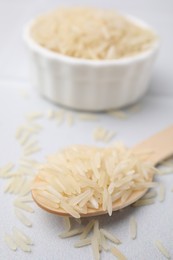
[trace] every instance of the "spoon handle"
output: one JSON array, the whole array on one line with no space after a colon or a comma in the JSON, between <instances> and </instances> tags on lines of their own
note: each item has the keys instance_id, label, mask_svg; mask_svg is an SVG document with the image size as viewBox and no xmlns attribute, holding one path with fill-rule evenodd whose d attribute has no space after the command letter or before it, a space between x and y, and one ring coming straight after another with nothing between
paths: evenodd
<instances>
[{"instance_id":1,"label":"spoon handle","mask_svg":"<svg viewBox=\"0 0 173 260\"><path fill-rule=\"evenodd\" d=\"M133 149L134 152L139 152L143 151L150 152L151 150L151 153L147 159L147 161L150 161L153 165L157 165L158 163L171 156L172 154L173 156L173 125L171 125L171 126L156 134L152 136L145 141L135 146Z\"/></svg>"}]
</instances>

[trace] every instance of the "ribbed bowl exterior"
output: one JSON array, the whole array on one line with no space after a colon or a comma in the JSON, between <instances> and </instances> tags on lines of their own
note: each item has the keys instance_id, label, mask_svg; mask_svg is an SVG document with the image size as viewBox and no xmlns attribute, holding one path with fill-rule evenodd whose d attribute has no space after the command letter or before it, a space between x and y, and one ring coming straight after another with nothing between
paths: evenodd
<instances>
[{"instance_id":1,"label":"ribbed bowl exterior","mask_svg":"<svg viewBox=\"0 0 173 260\"><path fill-rule=\"evenodd\" d=\"M29 34L29 27L26 28L24 38L28 49L30 62L31 82L37 89L42 96L53 102L73 109L89 111L101 111L119 108L126 106L135 102L143 96L148 89L153 65L158 49L158 43L149 51L129 58L111 61L92 61L68 57L54 53L40 46L32 40Z\"/></svg>"}]
</instances>

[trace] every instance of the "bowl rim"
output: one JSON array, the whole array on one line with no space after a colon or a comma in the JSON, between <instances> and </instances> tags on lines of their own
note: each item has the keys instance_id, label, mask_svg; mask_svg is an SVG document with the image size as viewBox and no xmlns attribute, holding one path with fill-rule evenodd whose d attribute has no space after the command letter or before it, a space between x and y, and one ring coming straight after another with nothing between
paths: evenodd
<instances>
[{"instance_id":1,"label":"bowl rim","mask_svg":"<svg viewBox=\"0 0 173 260\"><path fill-rule=\"evenodd\" d=\"M155 30L145 22L131 15L125 14L121 14L124 16L133 23L136 24L141 27L146 28L153 32L156 36L156 38L152 45L150 49L147 50L133 56L125 57L117 59L103 60L96 60L80 58L69 56L56 52L50 50L42 46L33 39L31 35L30 31L33 25L34 25L37 18L32 19L24 26L23 31L23 39L30 49L40 54L48 59L56 60L70 63L75 64L82 64L92 66L107 66L130 64L130 63L135 62L142 60L144 60L148 58L157 52L159 48L159 38Z\"/></svg>"}]
</instances>

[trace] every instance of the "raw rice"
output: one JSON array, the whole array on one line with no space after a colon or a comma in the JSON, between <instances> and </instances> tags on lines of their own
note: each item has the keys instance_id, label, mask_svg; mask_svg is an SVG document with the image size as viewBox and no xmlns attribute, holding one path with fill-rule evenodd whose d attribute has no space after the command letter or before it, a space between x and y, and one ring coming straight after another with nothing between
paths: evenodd
<instances>
[{"instance_id":1,"label":"raw rice","mask_svg":"<svg viewBox=\"0 0 173 260\"><path fill-rule=\"evenodd\" d=\"M41 148L39 146L35 146L35 147L32 148L32 147L27 150L24 150L24 156L29 156L33 154L37 153L41 151Z\"/></svg>"},{"instance_id":2,"label":"raw rice","mask_svg":"<svg viewBox=\"0 0 173 260\"><path fill-rule=\"evenodd\" d=\"M30 194L32 183L32 181L30 180L25 180L24 185L23 183L23 187L21 187L20 194L22 196L24 196L28 194L29 192Z\"/></svg>"},{"instance_id":3,"label":"raw rice","mask_svg":"<svg viewBox=\"0 0 173 260\"><path fill-rule=\"evenodd\" d=\"M27 159L29 158L27 157L22 157L19 161L19 165L22 167L29 167L33 169L33 170L37 169L40 165L40 163L34 160Z\"/></svg>"},{"instance_id":4,"label":"raw rice","mask_svg":"<svg viewBox=\"0 0 173 260\"><path fill-rule=\"evenodd\" d=\"M85 227L80 237L81 240L86 238L92 229L94 225L95 221L96 220L91 220Z\"/></svg>"},{"instance_id":5,"label":"raw rice","mask_svg":"<svg viewBox=\"0 0 173 260\"><path fill-rule=\"evenodd\" d=\"M68 217L63 217L64 224L65 228L66 231L70 231L71 227L70 218Z\"/></svg>"},{"instance_id":6,"label":"raw rice","mask_svg":"<svg viewBox=\"0 0 173 260\"><path fill-rule=\"evenodd\" d=\"M105 142L107 142L107 143L111 141L112 141L112 140L116 134L114 131L110 131L106 134L108 135L105 137Z\"/></svg>"},{"instance_id":7,"label":"raw rice","mask_svg":"<svg viewBox=\"0 0 173 260\"><path fill-rule=\"evenodd\" d=\"M41 112L33 111L35 112L32 112L28 114L27 114L26 118L32 121L33 120L38 119L42 117L43 117L43 113Z\"/></svg>"},{"instance_id":8,"label":"raw rice","mask_svg":"<svg viewBox=\"0 0 173 260\"><path fill-rule=\"evenodd\" d=\"M101 247L105 250L103 251L108 251L110 249L106 239L103 233L101 231L100 233L100 241Z\"/></svg>"},{"instance_id":9,"label":"raw rice","mask_svg":"<svg viewBox=\"0 0 173 260\"><path fill-rule=\"evenodd\" d=\"M102 127L98 127L94 129L93 133L93 137L95 141L103 140L101 141L103 141L106 136L107 132L107 130Z\"/></svg>"},{"instance_id":10,"label":"raw rice","mask_svg":"<svg viewBox=\"0 0 173 260\"><path fill-rule=\"evenodd\" d=\"M49 119L53 119L55 115L55 111L51 109L48 109L46 112L46 117Z\"/></svg>"},{"instance_id":11,"label":"raw rice","mask_svg":"<svg viewBox=\"0 0 173 260\"><path fill-rule=\"evenodd\" d=\"M122 203L126 202L132 194L132 191L130 190L128 191L127 191L122 195L121 200Z\"/></svg>"},{"instance_id":12,"label":"raw rice","mask_svg":"<svg viewBox=\"0 0 173 260\"><path fill-rule=\"evenodd\" d=\"M23 210L27 212L33 213L34 211L34 209L25 202L20 202L22 201L15 200L13 204L14 204L14 206Z\"/></svg>"},{"instance_id":13,"label":"raw rice","mask_svg":"<svg viewBox=\"0 0 173 260\"><path fill-rule=\"evenodd\" d=\"M60 8L51 12L38 17L35 21L31 29L31 36L38 44L55 52L65 55L79 58L99 60L106 60L117 59L130 56L135 55L151 48L154 42L156 37L153 32L146 28L137 25L129 19L115 12L88 8Z\"/></svg>"},{"instance_id":14,"label":"raw rice","mask_svg":"<svg viewBox=\"0 0 173 260\"><path fill-rule=\"evenodd\" d=\"M24 252L31 252L31 246L26 244L27 243L24 243L23 239L22 241L19 235L18 234L14 234L15 239L14 237L16 245Z\"/></svg>"},{"instance_id":15,"label":"raw rice","mask_svg":"<svg viewBox=\"0 0 173 260\"><path fill-rule=\"evenodd\" d=\"M142 198L143 199L151 199L156 197L157 196L157 192L155 190L151 190L145 194Z\"/></svg>"},{"instance_id":16,"label":"raw rice","mask_svg":"<svg viewBox=\"0 0 173 260\"><path fill-rule=\"evenodd\" d=\"M161 241L157 240L155 241L155 245L163 256L164 256L168 259L171 259L171 257L169 253L162 243Z\"/></svg>"},{"instance_id":17,"label":"raw rice","mask_svg":"<svg viewBox=\"0 0 173 260\"><path fill-rule=\"evenodd\" d=\"M23 151L26 156L28 152L29 153L32 151L39 151L42 149L36 144L35 146L34 144L26 147L25 147Z\"/></svg>"},{"instance_id":18,"label":"raw rice","mask_svg":"<svg viewBox=\"0 0 173 260\"><path fill-rule=\"evenodd\" d=\"M28 132L27 132L21 137L20 141L19 141L21 146L24 146L29 142L31 137L32 137L32 133Z\"/></svg>"},{"instance_id":19,"label":"raw rice","mask_svg":"<svg viewBox=\"0 0 173 260\"><path fill-rule=\"evenodd\" d=\"M99 227L98 220L96 220L94 224L94 228L93 235L91 239L91 243L93 254L95 260L99 260L100 259L99 246L100 242L99 244L100 236Z\"/></svg>"},{"instance_id":20,"label":"raw rice","mask_svg":"<svg viewBox=\"0 0 173 260\"><path fill-rule=\"evenodd\" d=\"M14 227L13 228L13 232L14 236L18 236L22 242L23 241L26 245L33 245L33 243L30 237L20 230L18 228Z\"/></svg>"},{"instance_id":21,"label":"raw rice","mask_svg":"<svg viewBox=\"0 0 173 260\"><path fill-rule=\"evenodd\" d=\"M14 164L10 162L10 163L7 164L1 168L0 169L0 177L3 178L7 178L11 175L8 174L11 173L11 172L15 165Z\"/></svg>"},{"instance_id":22,"label":"raw rice","mask_svg":"<svg viewBox=\"0 0 173 260\"><path fill-rule=\"evenodd\" d=\"M60 207L65 210L74 217L80 217L80 212L85 211L86 209L86 204L93 208L99 208L101 204L101 199L98 193L99 188L94 185L86 173L91 170L93 171L93 179L95 183L99 180L99 186L107 180L108 176L110 177L109 171L111 168L111 160L106 164L104 166L108 173L100 176L103 157L104 157L100 149L96 150L98 155L94 157L94 163L90 165L92 169L89 169L87 163L83 165L78 161L79 165L77 165L75 170L79 171L80 174L79 179L71 179L72 183L70 194L75 194L70 203L74 207L70 207L67 202L70 202L59 198L59 193L61 198L61 192L54 190L50 185L49 189L41 193L47 200L47 205L53 208L55 201L59 208ZM98 221L92 220L89 222L87 226L71 230L70 218L65 216L64 221L66 227L66 231L60 234L60 237L65 238L81 234L80 239L74 246L78 248L92 244L93 252L95 259L99 259L101 248L108 252L109 246L107 242L107 239L117 244L122 243L114 235L103 229L99 230ZM24 195L29 193L31 189L31 182L21 176L23 168L19 168L18 171L12 174L10 173L13 167L9 164L7 168L3 167L0 171L0 175L11 177L13 176L8 185L6 191L16 194L20 193L20 194ZM31 247L32 241L18 230L14 228L13 232L13 236L7 235L4 236L4 240L10 249L15 251L19 247L25 252L31 252ZM29 227L33 225L30 221L23 213L20 209L25 210L29 212L33 212L33 210L27 203L32 201L31 195L26 195L28 196L19 197L15 200L14 205L19 208L15 208L15 215L21 222L23 224ZM107 199L107 206L105 201L105 209L112 215L112 201L120 199L123 202L127 200L134 190L125 189L125 191L120 191L111 195L109 194L114 191L114 187L109 183L109 190L105 189L106 193L105 199ZM29 151L36 147L37 141L30 141L26 137L31 135L26 131L19 134L20 130L17 135L24 148L24 152ZM154 200L153 198L157 195L156 191L149 191L144 197L133 205L138 206L151 204ZM26 157L20 159L20 164L29 169L36 166L39 162L32 161ZM61 175L65 169L70 171L71 167L64 168L64 158L60 156L61 157L61 161L60 165L56 164L52 159L49 171L52 166L54 170L58 170L62 167ZM135 219L131 218L130 223L130 232L132 240L136 238L136 223ZM170 256L168 252L163 246L160 241L156 241L156 246L164 256L170 259ZM148 182L146 184L144 180L138 184L137 189L140 189L148 187L155 187L155 184ZM109 250L120 259L126 259L118 249L113 247ZM158 194L159 201L163 201L165 192L164 186L161 183ZM88 150L86 155L82 152L82 159L86 160L89 155ZM90 238L88 235L92 229L94 225L94 235ZM68 184L67 179L61 183L63 176L60 182L66 189L66 184ZM81 180L82 184L80 188L74 187L77 180L77 185ZM121 173L116 185L120 184L120 188L122 183L121 181ZM105 141L109 139L110 131L105 137ZM85 190L86 186L92 184L89 190ZM36 132L39 127L35 126ZM128 177L130 172L129 171L126 177ZM122 163L122 172L124 169ZM117 167L117 173L120 168ZM94 191L90 191L92 187ZM68 123L68 116L66 118ZM45 188L45 182L43 186Z\"/></svg>"},{"instance_id":23,"label":"raw rice","mask_svg":"<svg viewBox=\"0 0 173 260\"><path fill-rule=\"evenodd\" d=\"M109 240L114 243L118 245L119 244L121 244L121 241L114 235L104 229L100 229L100 232Z\"/></svg>"},{"instance_id":24,"label":"raw rice","mask_svg":"<svg viewBox=\"0 0 173 260\"><path fill-rule=\"evenodd\" d=\"M94 129L93 133L93 137L95 141L100 141L107 142L107 143L111 141L115 135L116 133L114 131L110 131L102 127L98 127Z\"/></svg>"},{"instance_id":25,"label":"raw rice","mask_svg":"<svg viewBox=\"0 0 173 260\"><path fill-rule=\"evenodd\" d=\"M75 218L75 221L79 224L81 225L82 222L80 218Z\"/></svg>"},{"instance_id":26,"label":"raw rice","mask_svg":"<svg viewBox=\"0 0 173 260\"><path fill-rule=\"evenodd\" d=\"M5 234L4 239L4 240L7 245L11 250L16 251L17 249L16 243L14 241L11 235L9 235Z\"/></svg>"},{"instance_id":27,"label":"raw rice","mask_svg":"<svg viewBox=\"0 0 173 260\"><path fill-rule=\"evenodd\" d=\"M173 172L173 167L162 167L160 168L159 169L159 174L161 175L172 174Z\"/></svg>"},{"instance_id":28,"label":"raw rice","mask_svg":"<svg viewBox=\"0 0 173 260\"><path fill-rule=\"evenodd\" d=\"M28 142L24 148L26 150L30 148L32 148L36 146L38 146L38 141L37 140L33 140L29 142L29 144Z\"/></svg>"},{"instance_id":29,"label":"raw rice","mask_svg":"<svg viewBox=\"0 0 173 260\"><path fill-rule=\"evenodd\" d=\"M28 195L16 197L18 198L16 200L23 202L33 202L33 198L32 198L31 194L28 194Z\"/></svg>"},{"instance_id":30,"label":"raw rice","mask_svg":"<svg viewBox=\"0 0 173 260\"><path fill-rule=\"evenodd\" d=\"M17 245L23 252L27 252L30 253L31 251L31 247L30 246L23 243L19 238L20 237L16 237L15 241Z\"/></svg>"},{"instance_id":31,"label":"raw rice","mask_svg":"<svg viewBox=\"0 0 173 260\"><path fill-rule=\"evenodd\" d=\"M31 222L20 210L16 209L15 210L15 214L16 216L22 224L26 225L24 226L32 227L32 223Z\"/></svg>"},{"instance_id":32,"label":"raw rice","mask_svg":"<svg viewBox=\"0 0 173 260\"><path fill-rule=\"evenodd\" d=\"M152 197L151 199L141 199L136 202L133 204L132 205L133 207L137 207L150 205L155 203L155 201Z\"/></svg>"},{"instance_id":33,"label":"raw rice","mask_svg":"<svg viewBox=\"0 0 173 260\"><path fill-rule=\"evenodd\" d=\"M16 184L14 186L13 193L15 194L19 194L21 191L26 180L26 178L21 175L20 174L17 178L16 176Z\"/></svg>"},{"instance_id":34,"label":"raw rice","mask_svg":"<svg viewBox=\"0 0 173 260\"><path fill-rule=\"evenodd\" d=\"M42 126L34 121L35 122L29 122L29 125L27 126L27 130L31 132L32 133L38 133L44 128Z\"/></svg>"},{"instance_id":35,"label":"raw rice","mask_svg":"<svg viewBox=\"0 0 173 260\"><path fill-rule=\"evenodd\" d=\"M12 179L10 179L4 189L4 193L11 193L13 184L14 178Z\"/></svg>"},{"instance_id":36,"label":"raw rice","mask_svg":"<svg viewBox=\"0 0 173 260\"><path fill-rule=\"evenodd\" d=\"M20 192L22 188L22 184L23 186L25 179L21 176L20 172L18 175L13 174L11 179L9 181L4 190L5 194L6 192L10 193L14 193L15 194L20 193Z\"/></svg>"},{"instance_id":37,"label":"raw rice","mask_svg":"<svg viewBox=\"0 0 173 260\"><path fill-rule=\"evenodd\" d=\"M22 135L24 130L23 126L21 126L17 128L15 137L16 137L17 140L21 138Z\"/></svg>"},{"instance_id":38,"label":"raw rice","mask_svg":"<svg viewBox=\"0 0 173 260\"><path fill-rule=\"evenodd\" d=\"M129 225L130 231L130 235L131 239L136 239L137 233L137 223L134 217L132 217L131 216Z\"/></svg>"},{"instance_id":39,"label":"raw rice","mask_svg":"<svg viewBox=\"0 0 173 260\"><path fill-rule=\"evenodd\" d=\"M59 208L59 204L52 201L50 201L50 199L44 197L46 196L39 195L38 194L36 198L37 200L40 204L44 204L45 207L50 208L53 210L57 210Z\"/></svg>"},{"instance_id":40,"label":"raw rice","mask_svg":"<svg viewBox=\"0 0 173 260\"><path fill-rule=\"evenodd\" d=\"M86 239L81 239L74 244L74 247L78 248L86 246L91 244L91 238L84 238Z\"/></svg>"},{"instance_id":41,"label":"raw rice","mask_svg":"<svg viewBox=\"0 0 173 260\"><path fill-rule=\"evenodd\" d=\"M127 260L127 258L115 247L111 247L111 249L110 250L112 254L118 258L118 260Z\"/></svg>"},{"instance_id":42,"label":"raw rice","mask_svg":"<svg viewBox=\"0 0 173 260\"><path fill-rule=\"evenodd\" d=\"M150 181L154 173L155 169L144 162L141 157L133 154L132 151L127 149L118 143L116 146L105 148L100 148L84 146L79 145L70 147L54 155L48 157L47 162L40 167L38 176L42 180L41 183L35 183L34 189L47 189L47 187L53 187L61 196L57 202L64 211L76 218L80 218L80 214L86 214L89 208L94 209L100 209L108 212L109 215L112 215L113 202L114 203L122 198L125 203L134 190L144 190L147 188L154 187L157 185ZM46 198L51 200L49 194L53 192L49 191ZM151 202L146 200L140 203L144 203Z\"/></svg>"},{"instance_id":43,"label":"raw rice","mask_svg":"<svg viewBox=\"0 0 173 260\"><path fill-rule=\"evenodd\" d=\"M77 228L72 230L63 232L64 233L59 234L59 237L64 238L66 238L78 235L82 233L83 231L83 227L79 228Z\"/></svg>"},{"instance_id":44,"label":"raw rice","mask_svg":"<svg viewBox=\"0 0 173 260\"><path fill-rule=\"evenodd\" d=\"M75 218L80 218L80 214L69 204L65 203L67 202L62 201L61 204L61 208L67 212L69 214Z\"/></svg>"}]
</instances>

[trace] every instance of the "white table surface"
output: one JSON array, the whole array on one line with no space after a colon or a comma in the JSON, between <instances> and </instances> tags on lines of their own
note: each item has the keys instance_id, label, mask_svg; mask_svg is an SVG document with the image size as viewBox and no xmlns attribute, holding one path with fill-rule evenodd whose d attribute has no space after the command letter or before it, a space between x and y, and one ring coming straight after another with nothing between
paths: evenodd
<instances>
[{"instance_id":1,"label":"white table surface","mask_svg":"<svg viewBox=\"0 0 173 260\"><path fill-rule=\"evenodd\" d=\"M94 5L107 8L115 8L136 15L155 27L162 39L161 50L153 74L150 90L145 98L141 101L142 107L140 111L130 115L126 120L115 119L103 114L99 116L99 122L85 122L77 121L71 129L64 123L59 127L45 118L40 120L43 130L38 139L43 149L36 157L42 161L44 156L60 148L70 144L79 143L95 144L92 135L93 129L98 125L104 126L108 129L117 131L116 140L121 140L126 144L131 146L173 123L173 60L171 56L173 43L172 31L173 21L173 2L169 0L165 1L157 0L136 1L115 0L105 1L95 1ZM60 4L73 5L81 4L79 0L74 1L66 0L62 2L53 0L48 1L34 0L27 1L19 0L12 1L8 0L0 0L0 28L1 34L0 47L0 127L1 131L0 140L0 167L9 161L16 162L20 156L20 148L14 137L16 128L25 121L25 114L36 110L45 112L50 107L57 109L56 107L39 97L28 81L29 77L26 52L22 40L21 33L24 23L37 14ZM1 207L0 222L0 260L30 259L37 260L74 260L78 259L87 260L92 259L91 248L74 249L73 245L77 238L72 238L65 240L59 239L58 234L63 230L61 218L44 212L35 205L35 214L27 214L33 224L32 228L25 227L14 217L13 204L14 196L4 195L3 191L6 181L0 179L0 203ZM139 208L128 208L120 213L114 213L111 218L105 216L100 218L103 227L115 233L123 242L118 248L131 260L160 260L165 259L158 251L153 244L156 239L160 239L173 257L173 209L172 205L173 197L171 190L173 186L173 174L158 178L167 186L166 198L163 203L157 202L153 205ZM8 249L3 240L4 232L11 233L12 226L16 226L32 237L35 244L31 254L20 251L13 252ZM129 238L128 222L132 214L136 218L138 225L138 232L137 239L133 241ZM25 89L29 94L29 99L23 99L20 94L20 89ZM114 259L110 253L103 253L101 259ZM93 1L89 0L81 3L91 5Z\"/></svg>"}]
</instances>

